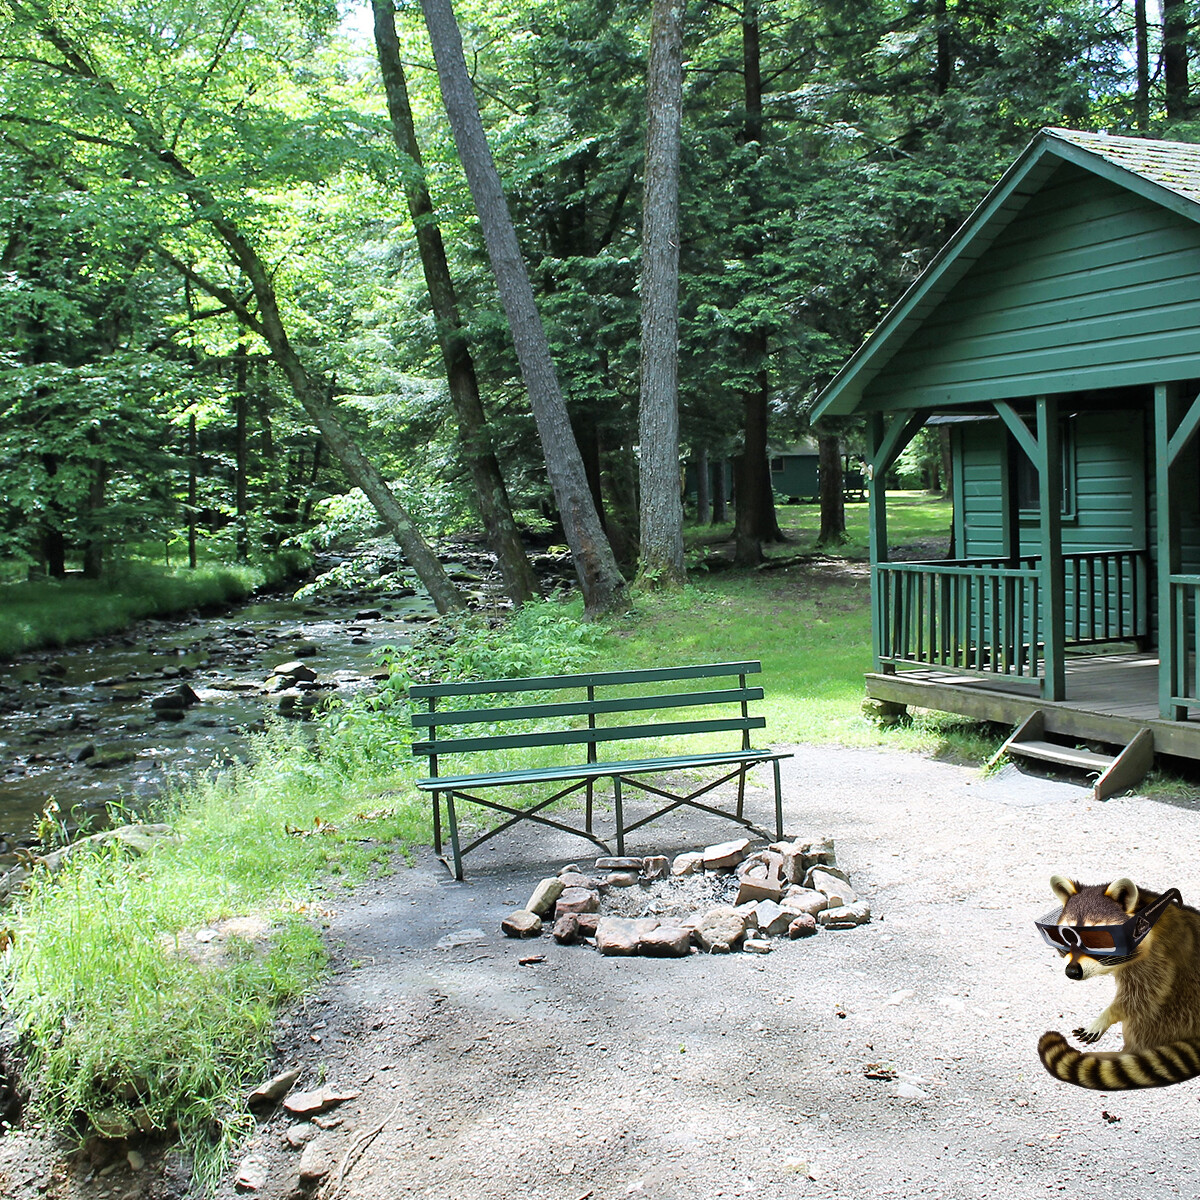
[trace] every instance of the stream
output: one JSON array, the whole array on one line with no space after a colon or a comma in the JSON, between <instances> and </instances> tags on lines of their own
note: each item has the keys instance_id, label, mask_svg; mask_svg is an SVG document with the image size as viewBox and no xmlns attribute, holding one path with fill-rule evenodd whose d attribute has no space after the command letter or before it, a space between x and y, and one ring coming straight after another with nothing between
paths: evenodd
<instances>
[{"instance_id":1,"label":"stream","mask_svg":"<svg viewBox=\"0 0 1200 1200\"><path fill-rule=\"evenodd\" d=\"M69 829L104 826L110 803L141 809L158 794L167 779L202 770L240 754L248 731L262 729L269 711L300 718L325 696L345 697L375 685L382 676L380 648L403 643L435 613L427 596L399 583L387 591L325 593L300 600L273 594L216 615L144 620L122 634L75 646L34 653L0 667L0 870L11 863L15 848L33 843L40 814L52 801ZM446 564L453 578L478 585L480 577L470 566ZM291 663L285 677L272 676L275 668Z\"/></svg>"}]
</instances>

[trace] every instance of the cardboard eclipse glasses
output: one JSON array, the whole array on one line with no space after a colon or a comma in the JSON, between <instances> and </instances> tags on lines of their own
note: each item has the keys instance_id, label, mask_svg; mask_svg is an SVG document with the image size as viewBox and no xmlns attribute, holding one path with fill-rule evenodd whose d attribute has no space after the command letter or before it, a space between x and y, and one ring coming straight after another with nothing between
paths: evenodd
<instances>
[{"instance_id":1,"label":"cardboard eclipse glasses","mask_svg":"<svg viewBox=\"0 0 1200 1200\"><path fill-rule=\"evenodd\" d=\"M1046 942L1061 953L1077 951L1096 958L1130 957L1171 902L1183 905L1179 890L1171 888L1158 899L1123 922L1110 925L1065 925L1058 923L1062 913L1061 907L1051 911L1034 923Z\"/></svg>"}]
</instances>

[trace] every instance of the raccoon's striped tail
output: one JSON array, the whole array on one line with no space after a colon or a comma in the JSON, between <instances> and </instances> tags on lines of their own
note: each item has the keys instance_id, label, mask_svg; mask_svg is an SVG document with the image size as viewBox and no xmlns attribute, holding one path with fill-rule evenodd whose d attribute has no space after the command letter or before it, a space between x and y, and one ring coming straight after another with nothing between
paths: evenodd
<instances>
[{"instance_id":1,"label":"raccoon's striped tail","mask_svg":"<svg viewBox=\"0 0 1200 1200\"><path fill-rule=\"evenodd\" d=\"M1058 1079L1081 1087L1105 1091L1164 1086L1180 1082L1200 1075L1200 1039L1177 1041L1160 1046L1136 1051L1114 1052L1082 1052L1072 1048L1061 1033L1050 1031L1043 1034L1038 1044L1038 1053L1047 1071Z\"/></svg>"}]
</instances>

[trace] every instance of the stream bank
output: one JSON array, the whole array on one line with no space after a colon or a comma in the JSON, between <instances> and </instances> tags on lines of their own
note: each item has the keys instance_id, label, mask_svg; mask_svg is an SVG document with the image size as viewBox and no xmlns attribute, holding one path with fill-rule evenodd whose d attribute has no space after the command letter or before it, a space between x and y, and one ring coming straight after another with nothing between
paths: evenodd
<instances>
[{"instance_id":1,"label":"stream bank","mask_svg":"<svg viewBox=\"0 0 1200 1200\"><path fill-rule=\"evenodd\" d=\"M103 826L112 808L141 811L152 804L168 780L213 767L243 754L247 734L263 729L270 713L303 718L329 698L346 698L377 685L385 676L379 651L386 645L402 645L437 615L427 594L392 563L383 562L369 588L330 586L300 599L275 591L221 613L143 620L124 632L78 645L33 653L0 665L0 872L13 863L17 849L36 845L44 813L67 834ZM492 559L484 551L461 544L444 561L451 576L479 605L497 602L491 589ZM312 576L347 571L348 560L328 558L316 565Z\"/></svg>"}]
</instances>

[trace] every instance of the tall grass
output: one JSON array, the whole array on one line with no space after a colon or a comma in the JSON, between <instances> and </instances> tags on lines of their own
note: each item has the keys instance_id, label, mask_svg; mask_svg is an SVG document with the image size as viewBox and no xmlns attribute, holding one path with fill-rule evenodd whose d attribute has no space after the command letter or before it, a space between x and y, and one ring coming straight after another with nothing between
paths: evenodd
<instances>
[{"instance_id":1,"label":"tall grass","mask_svg":"<svg viewBox=\"0 0 1200 1200\"><path fill-rule=\"evenodd\" d=\"M0 657L9 657L34 649L67 645L124 629L135 620L150 616L165 616L205 606L235 603L248 597L259 586L281 580L298 566L297 555L280 556L256 565L204 565L195 569L162 567L144 563L124 565L108 579L93 581L74 576L63 580L41 580L0 585Z\"/></svg>"}]
</instances>

